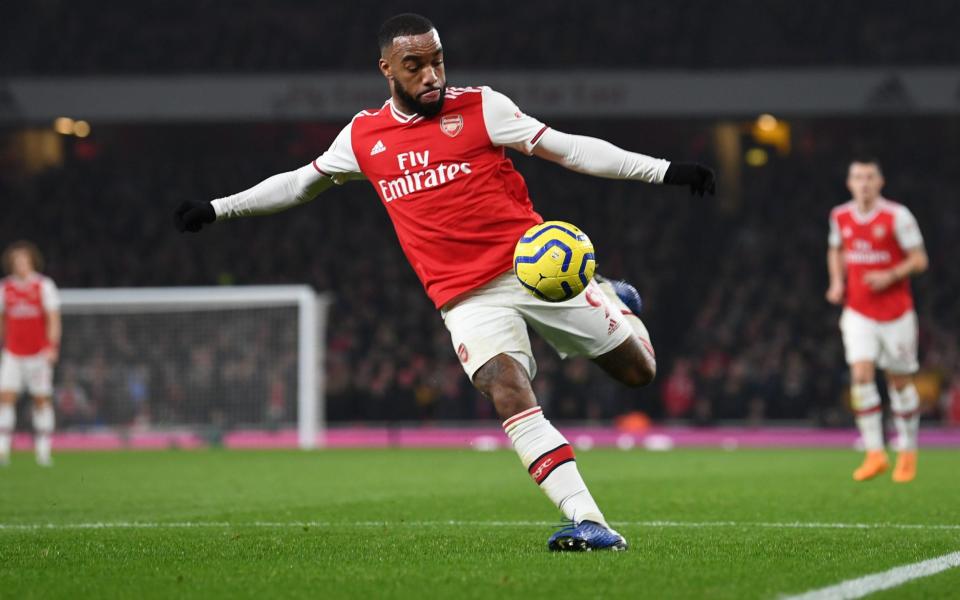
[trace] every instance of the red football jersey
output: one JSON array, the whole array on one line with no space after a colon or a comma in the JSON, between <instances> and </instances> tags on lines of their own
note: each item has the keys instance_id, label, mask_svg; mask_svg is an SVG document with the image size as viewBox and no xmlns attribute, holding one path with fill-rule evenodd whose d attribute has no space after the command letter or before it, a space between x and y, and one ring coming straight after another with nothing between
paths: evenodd
<instances>
[{"instance_id":1,"label":"red football jersey","mask_svg":"<svg viewBox=\"0 0 960 600\"><path fill-rule=\"evenodd\" d=\"M861 214L853 201L834 208L831 214L830 233L830 246L842 247L847 276L846 306L853 310L877 321L890 321L896 319L914 307L909 280L905 278L878 292L874 292L864 281L864 275L871 271L890 269L904 260L907 250L922 245L923 241L915 219L905 206L881 198L869 214Z\"/></svg>"},{"instance_id":2,"label":"red football jersey","mask_svg":"<svg viewBox=\"0 0 960 600\"><path fill-rule=\"evenodd\" d=\"M370 181L393 222L400 244L428 294L438 308L458 296L488 282L512 268L512 259L516 242L527 229L543 220L534 210L524 181L505 154L505 145L529 154L547 127L523 113L506 97L486 87L447 88L442 113L432 118L400 113L389 99L380 109L360 112L313 165L321 174L333 176L361 171Z\"/></svg>"},{"instance_id":3,"label":"red football jersey","mask_svg":"<svg viewBox=\"0 0 960 600\"><path fill-rule=\"evenodd\" d=\"M12 354L20 356L31 356L39 353L50 345L47 335L46 322L46 312L59 310L59 301L56 287L50 278L39 275L35 275L26 279L7 277L2 280L2 297L0 297L0 309L4 323L4 348Z\"/></svg>"}]
</instances>

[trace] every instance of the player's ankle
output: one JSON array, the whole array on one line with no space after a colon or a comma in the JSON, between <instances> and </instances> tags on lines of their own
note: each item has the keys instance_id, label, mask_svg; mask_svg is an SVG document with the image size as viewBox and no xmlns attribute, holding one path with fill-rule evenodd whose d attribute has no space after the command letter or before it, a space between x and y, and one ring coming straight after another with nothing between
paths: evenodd
<instances>
[{"instance_id":1,"label":"player's ankle","mask_svg":"<svg viewBox=\"0 0 960 600\"><path fill-rule=\"evenodd\" d=\"M585 521L590 521L601 525L609 529L610 527L606 521L603 515L599 512L591 512L578 515L575 521L577 525Z\"/></svg>"}]
</instances>

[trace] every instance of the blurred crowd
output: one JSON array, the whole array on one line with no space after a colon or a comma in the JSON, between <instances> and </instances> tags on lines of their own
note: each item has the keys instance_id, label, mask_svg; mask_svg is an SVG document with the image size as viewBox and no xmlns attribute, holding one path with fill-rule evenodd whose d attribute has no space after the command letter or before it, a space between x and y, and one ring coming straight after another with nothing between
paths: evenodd
<instances>
[{"instance_id":1,"label":"blurred crowd","mask_svg":"<svg viewBox=\"0 0 960 600\"><path fill-rule=\"evenodd\" d=\"M694 0L609 0L603 3L493 0L469 4L423 0L412 2L362 0L317 2L313 0L150 0L133 3L116 0L44 0L0 3L0 75L123 73L264 72L337 70L371 67L378 56L375 41L378 25L393 14L414 10L432 19L445 39L457 39L445 58L456 67L562 68L679 68L688 69L801 66L955 64L960 58L954 26L960 21L960 5L951 0L926 0L921 11L891 0L726 1Z\"/></svg>"},{"instance_id":2,"label":"blurred crowd","mask_svg":"<svg viewBox=\"0 0 960 600\"><path fill-rule=\"evenodd\" d=\"M720 198L692 198L679 189L585 177L537 159L514 156L542 216L574 222L588 232L597 247L600 274L633 282L645 299L644 315L658 352L659 374L656 384L642 391L621 388L585 359L562 361L536 336L533 343L540 370L534 389L552 417L559 420L607 420L638 409L657 418L709 423L725 420L801 419L831 425L850 422L843 403L847 381L838 328L839 309L825 302L827 218L831 207L847 199L843 183L850 155L870 149L883 159L888 181L887 195L911 207L926 238L932 269L915 282L921 323L921 391L929 417L945 417L960 404L959 312L960 272L953 263L960 224L949 184L960 157L958 124L946 119L795 121L793 151L756 168L744 165L738 198L721 180ZM332 141L339 125L103 126L91 139L70 141L64 165L32 177L0 172L0 197L5 198L0 240L33 238L47 254L48 272L62 287L306 283L333 295L326 345L328 417L335 421L459 421L494 417L491 405L472 389L463 373L442 322L401 253L389 221L368 183L358 182L330 190L309 205L269 217L218 224L198 235L177 235L172 226L172 210L181 200L219 197L244 189L270 175L306 164ZM57 398L76 407L76 422L236 423L290 420L295 410L295 336L290 313L194 319L169 327L136 318L67 320ZM601 137L653 155L713 163L710 123L581 121L553 123L557 128ZM103 391L109 381L120 397Z\"/></svg>"},{"instance_id":3,"label":"blurred crowd","mask_svg":"<svg viewBox=\"0 0 960 600\"><path fill-rule=\"evenodd\" d=\"M297 313L295 307L159 311L143 313L125 310L64 314L64 327L70 334L63 339L55 396L60 426L127 425L137 427L202 423L222 427L237 425L277 426L295 420L296 402Z\"/></svg>"}]
</instances>

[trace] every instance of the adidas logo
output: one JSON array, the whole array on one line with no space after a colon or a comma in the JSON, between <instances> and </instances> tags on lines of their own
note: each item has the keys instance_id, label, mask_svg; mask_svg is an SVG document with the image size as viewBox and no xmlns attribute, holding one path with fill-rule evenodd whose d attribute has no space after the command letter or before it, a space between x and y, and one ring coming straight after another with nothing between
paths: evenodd
<instances>
[{"instance_id":1,"label":"adidas logo","mask_svg":"<svg viewBox=\"0 0 960 600\"><path fill-rule=\"evenodd\" d=\"M386 147L381 140L378 140L371 150L370 155L372 156L386 151Z\"/></svg>"}]
</instances>

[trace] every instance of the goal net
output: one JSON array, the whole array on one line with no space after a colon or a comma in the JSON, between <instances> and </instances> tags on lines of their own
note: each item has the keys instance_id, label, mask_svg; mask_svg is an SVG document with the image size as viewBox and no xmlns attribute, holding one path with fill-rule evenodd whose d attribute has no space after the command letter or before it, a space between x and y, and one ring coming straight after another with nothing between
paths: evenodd
<instances>
[{"instance_id":1,"label":"goal net","mask_svg":"<svg viewBox=\"0 0 960 600\"><path fill-rule=\"evenodd\" d=\"M100 427L153 431L190 430L217 444L225 433L240 431L295 431L300 448L315 448L322 433L324 409L323 345L328 301L307 286L240 286L228 287L62 289L63 340L56 374L58 427L65 430Z\"/></svg>"}]
</instances>

